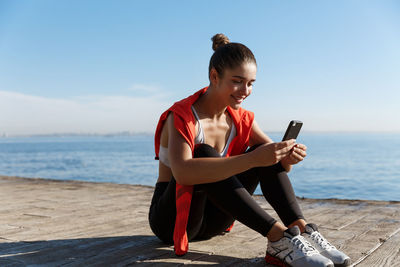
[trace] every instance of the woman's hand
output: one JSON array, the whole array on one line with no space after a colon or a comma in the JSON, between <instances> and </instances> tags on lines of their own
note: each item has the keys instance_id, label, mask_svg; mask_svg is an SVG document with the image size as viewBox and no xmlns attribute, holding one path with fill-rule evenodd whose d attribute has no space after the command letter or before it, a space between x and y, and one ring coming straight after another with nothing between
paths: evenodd
<instances>
[{"instance_id":1,"label":"woman's hand","mask_svg":"<svg viewBox=\"0 0 400 267\"><path fill-rule=\"evenodd\" d=\"M295 144L295 145L289 154L281 160L282 165L294 165L298 163L303 160L306 156L307 154L306 152L307 148L305 145L301 144Z\"/></svg>"},{"instance_id":2,"label":"woman's hand","mask_svg":"<svg viewBox=\"0 0 400 267\"><path fill-rule=\"evenodd\" d=\"M292 150L296 144L294 139L289 140L276 143L270 143L261 145L251 152L253 157L253 162L255 166L269 166L273 165L286 158L293 154ZM297 157L297 155L293 157Z\"/></svg>"}]
</instances>

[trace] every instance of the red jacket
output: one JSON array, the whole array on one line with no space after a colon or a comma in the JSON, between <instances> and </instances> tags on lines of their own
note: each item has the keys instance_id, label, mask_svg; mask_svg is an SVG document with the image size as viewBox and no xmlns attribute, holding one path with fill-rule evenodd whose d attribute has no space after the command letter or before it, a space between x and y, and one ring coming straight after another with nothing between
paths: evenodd
<instances>
[{"instance_id":1,"label":"red jacket","mask_svg":"<svg viewBox=\"0 0 400 267\"><path fill-rule=\"evenodd\" d=\"M158 159L161 133L165 122L170 112L174 114L174 126L190 146L193 154L194 148L194 141L196 133L195 128L196 120L192 112L191 107L200 96L205 93L208 88L207 86L194 94L176 103L161 115L156 129L155 138L155 149L156 159ZM193 186L187 186L176 183L176 217L173 240L176 255L184 255L188 250L188 242L186 230L188 219L192 195L193 190ZM227 109L236 128L236 136L229 145L227 153L227 157L235 155L242 154L247 149L253 121L255 117L253 113L242 108L235 110L228 106Z\"/></svg>"}]
</instances>

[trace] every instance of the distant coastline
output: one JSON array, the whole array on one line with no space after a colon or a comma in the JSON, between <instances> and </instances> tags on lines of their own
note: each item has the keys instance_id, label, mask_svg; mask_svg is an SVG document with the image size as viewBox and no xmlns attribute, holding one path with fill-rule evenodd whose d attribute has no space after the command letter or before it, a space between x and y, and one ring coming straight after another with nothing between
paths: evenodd
<instances>
[{"instance_id":1,"label":"distant coastline","mask_svg":"<svg viewBox=\"0 0 400 267\"><path fill-rule=\"evenodd\" d=\"M138 132L122 131L124 132L104 133L62 133L40 134L25 134L11 135L6 133L0 134L0 138L18 138L37 137L111 137L132 136L143 136L143 135L147 136L155 134L151 132Z\"/></svg>"},{"instance_id":2,"label":"distant coastline","mask_svg":"<svg viewBox=\"0 0 400 267\"><path fill-rule=\"evenodd\" d=\"M56 133L34 134L16 134L0 133L0 138L16 138L39 137L112 137L135 136L149 136L154 135L154 132L146 132L124 131L119 132L99 133L81 132L83 133ZM396 131L302 131L302 134L346 134L384 134L382 135L391 134L400 134L400 132ZM273 130L275 131L263 131L269 135L278 135L283 133L283 131L279 131Z\"/></svg>"}]
</instances>

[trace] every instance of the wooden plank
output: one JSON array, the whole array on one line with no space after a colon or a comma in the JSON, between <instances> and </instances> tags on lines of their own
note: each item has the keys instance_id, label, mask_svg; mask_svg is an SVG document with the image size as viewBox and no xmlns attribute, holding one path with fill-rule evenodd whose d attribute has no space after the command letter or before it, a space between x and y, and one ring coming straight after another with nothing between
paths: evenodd
<instances>
[{"instance_id":1,"label":"wooden plank","mask_svg":"<svg viewBox=\"0 0 400 267\"><path fill-rule=\"evenodd\" d=\"M364 257L360 258L354 265L361 267L378 266L387 266L400 267L400 228L399 228L394 232L386 239L381 239L379 244L378 244L369 251L365 253Z\"/></svg>"}]
</instances>

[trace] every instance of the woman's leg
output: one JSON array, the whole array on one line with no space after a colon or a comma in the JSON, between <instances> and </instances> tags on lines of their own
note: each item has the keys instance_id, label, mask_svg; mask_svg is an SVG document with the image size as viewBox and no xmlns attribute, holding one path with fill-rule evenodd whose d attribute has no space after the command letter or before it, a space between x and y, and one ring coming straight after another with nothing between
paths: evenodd
<instances>
[{"instance_id":1,"label":"woman's leg","mask_svg":"<svg viewBox=\"0 0 400 267\"><path fill-rule=\"evenodd\" d=\"M169 182L160 182L156 184L155 190L153 195L149 212L149 220L150 226L154 234L164 242L168 244L173 244L173 234L175 222L176 214L175 191L176 183L174 179Z\"/></svg>"},{"instance_id":2,"label":"woman's leg","mask_svg":"<svg viewBox=\"0 0 400 267\"><path fill-rule=\"evenodd\" d=\"M257 187L251 188L255 184L250 182L250 185L247 185L249 178L254 179L259 179L261 188L264 196L266 199L277 212L283 222L284 222L285 226L289 228L295 225L299 226L300 230L304 232L306 223L303 215L297 201L293 188L285 170L280 163L266 167L254 168L248 171L238 175L238 177L241 182L252 195L256 188ZM257 148L260 145L254 145L246 151L249 152Z\"/></svg>"},{"instance_id":3,"label":"woman's leg","mask_svg":"<svg viewBox=\"0 0 400 267\"><path fill-rule=\"evenodd\" d=\"M224 180L214 183L195 185L194 192L203 192L206 197L204 208L202 211L204 215L202 219L202 223L196 238L209 238L223 232L236 219L256 231L265 236L276 222L276 220L266 213L251 196L255 189L258 183L258 178L244 173L242 177L247 176L248 179L242 178L247 181L243 185L237 176L233 176ZM209 145L202 144L196 147L195 152L195 157L219 157L220 155ZM189 216L189 225L192 219L192 211L194 212L191 206L191 213Z\"/></svg>"},{"instance_id":4,"label":"woman's leg","mask_svg":"<svg viewBox=\"0 0 400 267\"><path fill-rule=\"evenodd\" d=\"M173 244L173 238L176 216L176 182L173 177L170 182L163 182L157 183L155 189L151 203L149 214L149 222L153 233L165 243L169 244ZM193 193L187 229L188 239L191 240L199 231L203 221L204 210L206 199L206 195L201 191L193 191Z\"/></svg>"},{"instance_id":5,"label":"woman's leg","mask_svg":"<svg viewBox=\"0 0 400 267\"><path fill-rule=\"evenodd\" d=\"M260 186L264 196L277 213L278 215L286 226L293 226L292 224L297 221L302 220L304 221L304 217L298 203L292 186L288 176L285 170L278 163L274 168L266 167L256 168L258 175L260 178Z\"/></svg>"},{"instance_id":6,"label":"woman's leg","mask_svg":"<svg viewBox=\"0 0 400 267\"><path fill-rule=\"evenodd\" d=\"M195 237L200 238L208 238L221 233L237 219L244 224L265 236L270 232L281 234L285 227L279 223L262 209L251 196L256 188L260 178L264 181L273 180L278 172L276 166L262 168L256 168L216 183L203 184L195 186L192 199L187 230L189 240ZM161 240L168 243L172 243L172 239L176 215L175 194L175 186L176 182L173 178L170 183L163 183L157 184L149 214L150 224L153 231ZM283 192L278 183L264 183L263 191L267 199L276 210L281 218L287 213L291 218L293 212L280 212L281 207L296 207L296 205L281 205L282 198L278 195L278 199L273 199L269 191ZM195 150L195 157L219 157L219 155L211 146L205 145L198 145ZM290 191L285 186L283 193L291 199ZM300 208L293 214L301 214ZM265 177L268 173L272 177Z\"/></svg>"}]
</instances>

